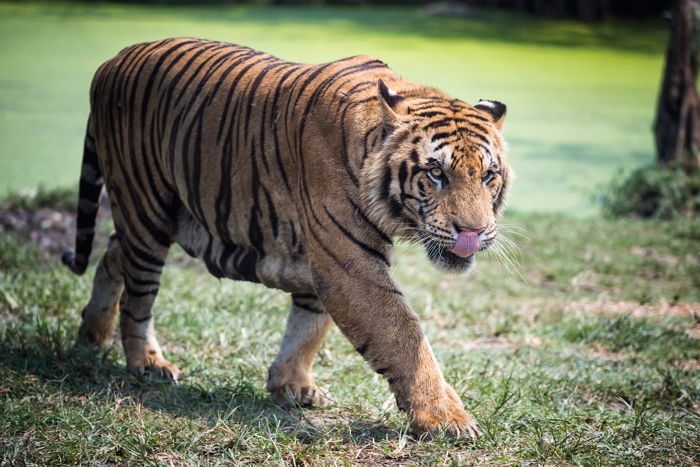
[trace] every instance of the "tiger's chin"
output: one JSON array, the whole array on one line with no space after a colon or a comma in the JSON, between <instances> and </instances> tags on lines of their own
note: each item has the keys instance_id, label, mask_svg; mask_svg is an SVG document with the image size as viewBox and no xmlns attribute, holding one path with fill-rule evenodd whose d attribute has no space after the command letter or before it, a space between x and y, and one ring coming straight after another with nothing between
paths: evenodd
<instances>
[{"instance_id":1,"label":"tiger's chin","mask_svg":"<svg viewBox=\"0 0 700 467\"><path fill-rule=\"evenodd\" d=\"M458 256L450 251L450 247L425 239L424 244L428 258L438 269L450 273L463 273L469 270L476 260L474 254L465 258Z\"/></svg>"}]
</instances>

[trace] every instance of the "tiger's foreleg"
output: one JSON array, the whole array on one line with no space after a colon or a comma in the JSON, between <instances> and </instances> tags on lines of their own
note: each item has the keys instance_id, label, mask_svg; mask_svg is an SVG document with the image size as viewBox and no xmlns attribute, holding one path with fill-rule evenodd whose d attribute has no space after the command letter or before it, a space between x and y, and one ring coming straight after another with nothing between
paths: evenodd
<instances>
[{"instance_id":1,"label":"tiger's foreleg","mask_svg":"<svg viewBox=\"0 0 700 467\"><path fill-rule=\"evenodd\" d=\"M149 371L156 375L177 381L180 373L177 367L164 359L161 348L155 335L154 320L152 309L160 284L160 277L167 249L162 247L152 249L148 258L142 253L136 253L136 247L126 242L124 268L125 289L120 305L120 328L123 347L125 352L128 370L139 375Z\"/></svg>"},{"instance_id":2,"label":"tiger's foreleg","mask_svg":"<svg viewBox=\"0 0 700 467\"><path fill-rule=\"evenodd\" d=\"M266 388L271 394L272 401L281 406L287 406L298 404L304 407L324 407L330 403L330 393L315 385L311 373L313 360L320 345L331 324L331 318L314 295L294 294L288 317L286 330L279 353L269 370L269 376Z\"/></svg>"},{"instance_id":3,"label":"tiger's foreleg","mask_svg":"<svg viewBox=\"0 0 700 467\"><path fill-rule=\"evenodd\" d=\"M344 272L333 262L318 262L314 272L314 284L319 297L335 323L374 370L386 378L395 397L399 408L407 412L414 433L419 436L428 436L442 429L455 436L469 436L476 439L480 434L476 421L465 410L460 398L444 378L416 316L394 285L385 267L373 265L368 261L353 260L342 263ZM363 254L357 253L358 259Z\"/></svg>"}]
</instances>

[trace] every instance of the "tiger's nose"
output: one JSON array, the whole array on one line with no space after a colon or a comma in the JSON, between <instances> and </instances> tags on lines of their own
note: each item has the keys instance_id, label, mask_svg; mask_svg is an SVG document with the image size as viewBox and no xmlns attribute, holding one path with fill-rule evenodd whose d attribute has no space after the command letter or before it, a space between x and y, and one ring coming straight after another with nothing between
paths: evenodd
<instances>
[{"instance_id":1,"label":"tiger's nose","mask_svg":"<svg viewBox=\"0 0 700 467\"><path fill-rule=\"evenodd\" d=\"M485 231L487 227L486 226L479 228L474 228L470 226L465 226L455 223L454 225L456 230L459 232L461 231L468 232L473 232L479 234Z\"/></svg>"}]
</instances>

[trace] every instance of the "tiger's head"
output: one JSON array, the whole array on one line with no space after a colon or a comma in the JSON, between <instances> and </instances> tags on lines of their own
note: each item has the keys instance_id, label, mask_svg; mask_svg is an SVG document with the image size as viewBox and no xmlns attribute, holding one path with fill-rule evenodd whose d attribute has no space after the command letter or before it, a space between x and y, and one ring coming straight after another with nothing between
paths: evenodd
<instances>
[{"instance_id":1,"label":"tiger's head","mask_svg":"<svg viewBox=\"0 0 700 467\"><path fill-rule=\"evenodd\" d=\"M474 107L430 88L415 88L395 92L379 79L377 92L382 121L380 125L384 136L374 158L367 167L365 197L373 220L390 234L419 240L425 248L429 258L438 268L452 272L465 272L474 262L474 253L487 248L495 241L498 229L496 221L503 209L512 174L505 156L505 144L500 134L507 107L498 101L481 101Z\"/></svg>"}]
</instances>

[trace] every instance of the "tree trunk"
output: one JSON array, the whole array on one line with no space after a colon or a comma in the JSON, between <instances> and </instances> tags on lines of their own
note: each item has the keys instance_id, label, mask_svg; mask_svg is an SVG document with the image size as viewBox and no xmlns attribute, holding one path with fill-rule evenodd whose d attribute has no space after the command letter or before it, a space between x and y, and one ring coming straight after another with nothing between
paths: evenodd
<instances>
[{"instance_id":1,"label":"tree trunk","mask_svg":"<svg viewBox=\"0 0 700 467\"><path fill-rule=\"evenodd\" d=\"M672 12L672 21L670 38L666 56L665 71L659 98L656 119L654 127L658 162L665 167L681 167L690 172L700 170L700 99L696 84L700 51L700 0L678 0Z\"/></svg>"}]
</instances>

